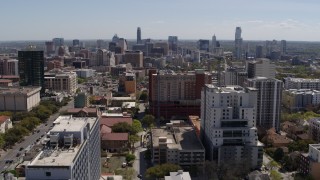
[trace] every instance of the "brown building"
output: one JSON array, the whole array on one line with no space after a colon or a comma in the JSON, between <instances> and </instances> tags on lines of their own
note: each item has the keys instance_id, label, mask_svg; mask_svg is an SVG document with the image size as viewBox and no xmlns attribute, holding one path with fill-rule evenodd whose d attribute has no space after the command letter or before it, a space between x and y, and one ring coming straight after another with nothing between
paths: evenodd
<instances>
[{"instance_id":1,"label":"brown building","mask_svg":"<svg viewBox=\"0 0 320 180\"><path fill-rule=\"evenodd\" d=\"M0 86L6 87L13 86L12 81L13 80L5 79L0 79Z\"/></svg>"},{"instance_id":2,"label":"brown building","mask_svg":"<svg viewBox=\"0 0 320 180\"><path fill-rule=\"evenodd\" d=\"M143 53L140 51L125 51L124 58L124 63L131 63L132 67L143 67Z\"/></svg>"},{"instance_id":3,"label":"brown building","mask_svg":"<svg viewBox=\"0 0 320 180\"><path fill-rule=\"evenodd\" d=\"M18 70L18 60L14 59L0 59L0 75L19 75Z\"/></svg>"},{"instance_id":4,"label":"brown building","mask_svg":"<svg viewBox=\"0 0 320 180\"><path fill-rule=\"evenodd\" d=\"M166 118L170 118L173 116L181 116L186 117L190 115L195 115L200 116L200 109L201 91L205 84L212 84L212 77L209 73L199 69L194 71L183 73L178 73L165 71L161 71L157 74L155 70L149 70L149 101L150 109L151 113L157 117L157 109L159 104L160 115Z\"/></svg>"},{"instance_id":5,"label":"brown building","mask_svg":"<svg viewBox=\"0 0 320 180\"><path fill-rule=\"evenodd\" d=\"M135 94L136 92L136 77L134 73L126 72L122 74L119 78L119 92L123 92L127 94Z\"/></svg>"},{"instance_id":6,"label":"brown building","mask_svg":"<svg viewBox=\"0 0 320 180\"><path fill-rule=\"evenodd\" d=\"M47 64L47 70L49 71L53 69L59 69L63 67L64 67L64 63L63 59L54 59L56 60L49 61Z\"/></svg>"},{"instance_id":7,"label":"brown building","mask_svg":"<svg viewBox=\"0 0 320 180\"><path fill-rule=\"evenodd\" d=\"M86 108L72 108L67 110L67 114L69 114L75 117L98 117L102 114L101 113L98 108L90 108L84 107Z\"/></svg>"}]
</instances>

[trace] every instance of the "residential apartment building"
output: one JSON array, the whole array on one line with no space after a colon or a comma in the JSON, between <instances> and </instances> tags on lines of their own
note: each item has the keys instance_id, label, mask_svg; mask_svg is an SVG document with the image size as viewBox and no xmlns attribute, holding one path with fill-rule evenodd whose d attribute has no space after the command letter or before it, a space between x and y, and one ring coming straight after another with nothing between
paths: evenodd
<instances>
[{"instance_id":1,"label":"residential apartment building","mask_svg":"<svg viewBox=\"0 0 320 180\"><path fill-rule=\"evenodd\" d=\"M283 105L293 111L297 111L302 110L309 106L316 106L320 104L320 91L316 90L306 89L287 89L289 90L284 90L282 94L283 94L282 103Z\"/></svg>"},{"instance_id":2,"label":"residential apartment building","mask_svg":"<svg viewBox=\"0 0 320 180\"><path fill-rule=\"evenodd\" d=\"M263 77L271 78L275 78L275 64L271 62L270 61L269 59L265 58L260 58L253 61L249 61L247 62L247 66L248 78Z\"/></svg>"},{"instance_id":3,"label":"residential apartment building","mask_svg":"<svg viewBox=\"0 0 320 180\"><path fill-rule=\"evenodd\" d=\"M235 85L244 86L244 83L248 77L248 74L244 69L240 68L228 68L227 70L223 72L222 79L221 78L222 84L223 85Z\"/></svg>"},{"instance_id":4,"label":"residential apartment building","mask_svg":"<svg viewBox=\"0 0 320 180\"><path fill-rule=\"evenodd\" d=\"M94 65L99 66L115 66L115 58L113 52L108 51L105 49L98 49L96 53L96 64Z\"/></svg>"},{"instance_id":5,"label":"residential apartment building","mask_svg":"<svg viewBox=\"0 0 320 180\"><path fill-rule=\"evenodd\" d=\"M154 128L151 130L152 142L152 162L156 164L171 163L180 165L181 167L185 167L196 166L202 168L205 161L205 150L200 140L199 140L193 127L181 125L179 121L171 121L171 123L167 123L166 128Z\"/></svg>"},{"instance_id":6,"label":"residential apartment building","mask_svg":"<svg viewBox=\"0 0 320 180\"><path fill-rule=\"evenodd\" d=\"M318 143L320 143L320 118L314 118L310 120L309 121L309 134L312 139Z\"/></svg>"},{"instance_id":7,"label":"residential apartment building","mask_svg":"<svg viewBox=\"0 0 320 180\"><path fill-rule=\"evenodd\" d=\"M95 72L95 70L91 69L78 69L73 72L76 72L77 76L77 77L84 78L88 78L93 76Z\"/></svg>"},{"instance_id":8,"label":"residential apartment building","mask_svg":"<svg viewBox=\"0 0 320 180\"><path fill-rule=\"evenodd\" d=\"M312 79L298 78L294 78L289 77L285 78L285 83L284 85L285 89L307 89L316 90L320 90L320 79Z\"/></svg>"},{"instance_id":9,"label":"residential apartment building","mask_svg":"<svg viewBox=\"0 0 320 180\"><path fill-rule=\"evenodd\" d=\"M33 159L26 166L26 179L38 180L43 179L64 179L95 180L100 179L101 172L100 153L100 137L99 120L95 117L83 117L59 116L55 121L54 126L48 133L47 144L43 150Z\"/></svg>"},{"instance_id":10,"label":"residential apartment building","mask_svg":"<svg viewBox=\"0 0 320 180\"><path fill-rule=\"evenodd\" d=\"M176 73L172 71L161 71L156 74L156 70L149 70L149 100L150 110L153 115L157 116L158 108L159 106L160 115L166 118L170 118L173 116L182 116L186 117L190 115L200 115L200 108L201 90L205 84L212 84L212 77L210 73L204 71L204 70L199 69L191 72L181 73Z\"/></svg>"},{"instance_id":11,"label":"residential apartment building","mask_svg":"<svg viewBox=\"0 0 320 180\"><path fill-rule=\"evenodd\" d=\"M217 161L219 165L231 163L232 164L240 164L244 162L251 168L261 167L263 155L263 145L258 140L256 124L257 93L257 89L253 88L245 88L238 86L217 87L212 85L206 85L202 91L201 104L201 138L205 145L208 159Z\"/></svg>"},{"instance_id":12,"label":"residential apartment building","mask_svg":"<svg viewBox=\"0 0 320 180\"><path fill-rule=\"evenodd\" d=\"M51 91L61 92L65 92L70 94L74 94L76 92L77 88L77 74L74 72L53 71L51 71L44 74L45 75L44 80L45 78L45 88Z\"/></svg>"},{"instance_id":13,"label":"residential apartment building","mask_svg":"<svg viewBox=\"0 0 320 180\"><path fill-rule=\"evenodd\" d=\"M255 77L257 78L249 79L247 80L246 85L248 87L252 87L257 89L257 95L256 118L256 125L260 127L265 130L267 130L271 128L275 128L276 131L280 131L280 123L281 109L282 89L283 85L282 81L273 78L259 77Z\"/></svg>"},{"instance_id":14,"label":"residential apartment building","mask_svg":"<svg viewBox=\"0 0 320 180\"><path fill-rule=\"evenodd\" d=\"M306 175L311 175L313 179L320 179L320 170L319 172L320 166L320 144L309 144L309 149L308 153L304 153L300 154L300 160L298 170L298 172L303 174Z\"/></svg>"},{"instance_id":15,"label":"residential apartment building","mask_svg":"<svg viewBox=\"0 0 320 180\"><path fill-rule=\"evenodd\" d=\"M40 104L40 92L41 88L39 87L3 87L1 88L0 89L0 111L29 111L34 107Z\"/></svg>"}]
</instances>

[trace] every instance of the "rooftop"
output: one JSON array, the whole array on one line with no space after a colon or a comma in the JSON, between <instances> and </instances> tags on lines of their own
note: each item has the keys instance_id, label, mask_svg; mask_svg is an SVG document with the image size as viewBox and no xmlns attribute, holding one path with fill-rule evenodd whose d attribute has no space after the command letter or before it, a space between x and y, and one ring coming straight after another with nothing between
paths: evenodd
<instances>
[{"instance_id":1,"label":"rooftop","mask_svg":"<svg viewBox=\"0 0 320 180\"><path fill-rule=\"evenodd\" d=\"M9 119L11 118L8 116L0 116L0 124L1 124L8 120Z\"/></svg>"},{"instance_id":2,"label":"rooftop","mask_svg":"<svg viewBox=\"0 0 320 180\"><path fill-rule=\"evenodd\" d=\"M189 172L184 172L181 170L177 171L179 172L170 172L170 176L165 176L165 180L191 180L191 176L190 176Z\"/></svg>"},{"instance_id":3,"label":"rooftop","mask_svg":"<svg viewBox=\"0 0 320 180\"><path fill-rule=\"evenodd\" d=\"M242 87L237 85L233 85L222 87L218 87L214 85L210 84L206 84L206 87L210 89L213 89L215 93L233 93L231 92L236 93L245 93L246 91L246 89L252 90L256 90L256 88L249 87L245 88Z\"/></svg>"},{"instance_id":4,"label":"rooftop","mask_svg":"<svg viewBox=\"0 0 320 180\"><path fill-rule=\"evenodd\" d=\"M106 133L102 135L101 140L106 140L121 141L119 140L123 141L127 141L128 139L128 133Z\"/></svg>"},{"instance_id":5,"label":"rooftop","mask_svg":"<svg viewBox=\"0 0 320 180\"><path fill-rule=\"evenodd\" d=\"M132 123L132 118L130 117L102 117L100 120L100 124L105 125L109 127L111 127L115 124L122 122L125 122L131 125Z\"/></svg>"},{"instance_id":6,"label":"rooftop","mask_svg":"<svg viewBox=\"0 0 320 180\"><path fill-rule=\"evenodd\" d=\"M0 90L0 94L30 94L38 92L41 90L41 87L1 87Z\"/></svg>"},{"instance_id":7,"label":"rooftop","mask_svg":"<svg viewBox=\"0 0 320 180\"><path fill-rule=\"evenodd\" d=\"M286 79L293 82L320 82L320 79L313 79L299 78L295 78L290 77L286 78Z\"/></svg>"},{"instance_id":8,"label":"rooftop","mask_svg":"<svg viewBox=\"0 0 320 180\"><path fill-rule=\"evenodd\" d=\"M181 150L200 150L200 149L204 150L203 146L197 137L194 128L189 126L184 126L186 127L174 127L174 134L173 131L162 128L156 128L152 129L152 134L153 146L157 147L158 145L159 147L159 138L167 138L166 142L168 146L168 148L173 149L173 148Z\"/></svg>"}]
</instances>

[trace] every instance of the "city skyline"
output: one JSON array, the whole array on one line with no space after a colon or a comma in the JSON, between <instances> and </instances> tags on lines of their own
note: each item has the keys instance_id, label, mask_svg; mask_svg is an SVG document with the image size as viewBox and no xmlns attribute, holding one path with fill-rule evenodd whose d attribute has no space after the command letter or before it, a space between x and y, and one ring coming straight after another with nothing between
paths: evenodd
<instances>
[{"instance_id":1,"label":"city skyline","mask_svg":"<svg viewBox=\"0 0 320 180\"><path fill-rule=\"evenodd\" d=\"M165 39L171 35L177 35L181 39L210 39L215 34L218 40L234 40L235 27L240 26L243 30L242 34L243 40L285 39L291 41L320 41L320 34L316 32L320 31L320 21L317 17L316 13L320 6L320 2L314 0L310 0L301 2L297 0L267 1L261 1L247 0L239 2L234 0L218 1L203 0L196 3L190 0L184 1L180 0L174 1L149 1L145 0L135 1L107 2L98 0L91 4L86 1L63 1L63 3L51 2L37 0L25 2L15 0L0 3L3 9L0 13L1 17L8 17L0 19L0 23L4 25L0 37L0 41L21 40L46 40L55 37L63 37L66 39L111 39L114 34L129 39L136 39L136 31L137 27L141 27L142 38Z\"/></svg>"}]
</instances>

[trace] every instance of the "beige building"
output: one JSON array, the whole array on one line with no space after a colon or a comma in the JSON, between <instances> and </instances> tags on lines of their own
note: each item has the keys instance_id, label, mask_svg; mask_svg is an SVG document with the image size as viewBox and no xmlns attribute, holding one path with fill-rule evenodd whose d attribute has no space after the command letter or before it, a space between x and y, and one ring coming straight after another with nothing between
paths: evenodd
<instances>
[{"instance_id":1,"label":"beige building","mask_svg":"<svg viewBox=\"0 0 320 180\"><path fill-rule=\"evenodd\" d=\"M120 92L124 92L128 94L135 94L136 92L136 78L135 73L127 72L123 73L119 78L119 90Z\"/></svg>"},{"instance_id":2,"label":"beige building","mask_svg":"<svg viewBox=\"0 0 320 180\"><path fill-rule=\"evenodd\" d=\"M11 117L5 116L0 116L0 133L5 133L8 129L12 128L12 122L10 118Z\"/></svg>"},{"instance_id":3,"label":"beige building","mask_svg":"<svg viewBox=\"0 0 320 180\"><path fill-rule=\"evenodd\" d=\"M124 63L131 63L132 67L143 67L143 53L140 51L126 51L124 55Z\"/></svg>"},{"instance_id":4,"label":"beige building","mask_svg":"<svg viewBox=\"0 0 320 180\"><path fill-rule=\"evenodd\" d=\"M49 91L66 92L72 94L76 92L77 88L77 74L74 72L67 72L55 71L51 71L47 73L45 73L45 78L44 76L45 82L45 88L51 90Z\"/></svg>"},{"instance_id":5,"label":"beige building","mask_svg":"<svg viewBox=\"0 0 320 180\"><path fill-rule=\"evenodd\" d=\"M9 88L0 88L0 111L29 111L40 103L40 93L41 87L11 87Z\"/></svg>"},{"instance_id":6,"label":"beige building","mask_svg":"<svg viewBox=\"0 0 320 180\"><path fill-rule=\"evenodd\" d=\"M168 163L177 164L183 167L196 166L202 166L205 161L205 150L202 144L198 138L195 131L193 127L187 126L182 125L180 121L170 121L172 122L167 124L166 128L158 128L152 129L152 159L153 163L158 164Z\"/></svg>"}]
</instances>

